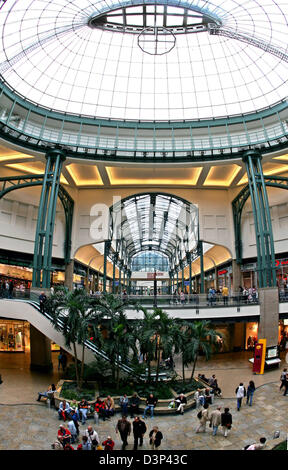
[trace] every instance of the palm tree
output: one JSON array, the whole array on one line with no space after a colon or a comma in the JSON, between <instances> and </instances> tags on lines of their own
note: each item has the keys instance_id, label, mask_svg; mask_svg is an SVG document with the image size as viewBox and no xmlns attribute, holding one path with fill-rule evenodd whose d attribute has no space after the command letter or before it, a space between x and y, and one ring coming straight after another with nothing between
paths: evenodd
<instances>
[{"instance_id":1,"label":"palm tree","mask_svg":"<svg viewBox=\"0 0 288 470\"><path fill-rule=\"evenodd\" d=\"M116 388L119 389L120 371L120 357L123 362L128 361L131 348L135 355L137 352L136 343L136 338L132 331L132 327L129 323L125 314L125 310L127 307L127 303L117 296L105 292L101 297L97 298L92 301L94 311L101 312L102 318L108 330L108 336L103 343L103 347L110 359L112 374L112 380L116 382Z\"/></svg>"},{"instance_id":2,"label":"palm tree","mask_svg":"<svg viewBox=\"0 0 288 470\"><path fill-rule=\"evenodd\" d=\"M144 315L143 319L139 321L138 325L137 338L139 342L140 346L140 352L142 353L146 360L148 371L148 382L151 383L151 363L154 357L155 344L153 340L155 333L155 325L154 312L152 313L148 312L144 307L142 310Z\"/></svg>"},{"instance_id":3,"label":"palm tree","mask_svg":"<svg viewBox=\"0 0 288 470\"><path fill-rule=\"evenodd\" d=\"M85 359L85 342L91 334L91 329L93 330L94 340L100 347L101 343L101 337L98 326L100 320L91 308L89 295L82 289L70 291L66 288L58 288L53 295L48 298L45 304L45 309L51 318L51 322L56 329L62 333L65 339L65 345L70 349L72 344L75 361L75 372L78 391L82 389ZM81 361L80 371L79 370L77 349L76 344L82 345Z\"/></svg>"},{"instance_id":4,"label":"palm tree","mask_svg":"<svg viewBox=\"0 0 288 470\"><path fill-rule=\"evenodd\" d=\"M173 350L174 340L173 319L168 316L168 314L161 309L155 308L153 313L154 317L154 323L156 343L158 347L157 363L156 368L156 375L155 382L157 385L158 381L160 368L160 352L161 350L165 357L171 356Z\"/></svg>"},{"instance_id":5,"label":"palm tree","mask_svg":"<svg viewBox=\"0 0 288 470\"><path fill-rule=\"evenodd\" d=\"M210 325L209 321L204 320L204 321L187 322L185 325L187 330L187 345L183 352L184 356L184 362L189 363L193 362L192 374L190 380L192 380L194 375L196 365L200 351L204 353L206 360L209 360L212 354L212 345L217 346L218 337L222 337L221 333L213 329Z\"/></svg>"},{"instance_id":6,"label":"palm tree","mask_svg":"<svg viewBox=\"0 0 288 470\"><path fill-rule=\"evenodd\" d=\"M175 321L173 328L173 332L174 352L176 354L181 354L182 369L182 378L183 384L185 381L185 369L189 364L189 363L186 351L187 350L187 346L189 342L189 333L187 327L183 326L183 321L181 320Z\"/></svg>"}]
</instances>

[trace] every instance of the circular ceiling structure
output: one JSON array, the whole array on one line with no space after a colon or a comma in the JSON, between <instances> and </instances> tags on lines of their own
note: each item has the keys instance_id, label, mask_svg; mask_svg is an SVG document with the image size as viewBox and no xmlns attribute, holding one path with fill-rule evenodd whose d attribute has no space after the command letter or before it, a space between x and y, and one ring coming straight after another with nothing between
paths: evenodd
<instances>
[{"instance_id":1,"label":"circular ceiling structure","mask_svg":"<svg viewBox=\"0 0 288 470\"><path fill-rule=\"evenodd\" d=\"M142 1L111 2L83 0L5 0L0 7L0 23L2 42L0 57L0 72L4 82L18 94L39 105L55 111L107 119L144 120L188 120L213 118L253 112L272 105L287 96L288 53L287 48L287 11L286 0L273 1L269 0L256 1L216 0L210 1L196 0L187 2L168 0L160 2ZM145 29L156 28L162 36L173 34L173 47L168 46L163 54L146 51L140 47L139 38Z\"/></svg>"}]
</instances>

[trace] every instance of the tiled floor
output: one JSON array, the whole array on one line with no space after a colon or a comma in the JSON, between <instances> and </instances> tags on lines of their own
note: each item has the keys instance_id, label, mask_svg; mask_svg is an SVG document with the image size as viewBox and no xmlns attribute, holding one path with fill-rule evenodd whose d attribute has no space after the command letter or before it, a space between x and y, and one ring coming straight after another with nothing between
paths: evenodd
<instances>
[{"instance_id":1,"label":"tiled floor","mask_svg":"<svg viewBox=\"0 0 288 470\"><path fill-rule=\"evenodd\" d=\"M198 423L196 410L188 411L183 417L179 415L155 417L153 421L148 417L147 422L148 432L154 425L158 425L164 436L162 450L223 449L236 450L258 439L263 435L268 439L272 439L274 431L279 430L284 437L287 433L287 420L288 398L283 396L279 391L279 369L267 372L262 376L252 374L251 365L248 360L252 353L242 352L214 356L212 360L208 362L200 358L195 374L202 371L207 376L214 372L223 391L223 398L215 400L212 409L219 405L230 407L233 417L233 426L229 436L225 439L220 428L217 436L213 437L209 426L205 434L194 434ZM0 354L0 372L2 376L3 382L0 386L0 449L49 449L56 436L59 423L56 411L48 408L46 404L36 402L37 392L46 389L47 384L52 382L56 383L63 373L57 371L57 352L54 358L54 372L48 375L29 371L29 357L24 354L11 355L5 354ZM257 388L254 398L254 405L250 408L244 403L240 412L236 411L235 388L242 380L246 385L251 378L255 381ZM116 449L121 449L121 443L115 433L115 427L119 414L110 421L101 422L97 429L100 439L104 440L108 434L112 435L116 443ZM132 449L132 437L130 436L127 450ZM150 448L146 438L142 450ZM280 369L286 364L284 355ZM17 439L15 439L15 429L17 429ZM85 429L81 425L81 431Z\"/></svg>"}]
</instances>

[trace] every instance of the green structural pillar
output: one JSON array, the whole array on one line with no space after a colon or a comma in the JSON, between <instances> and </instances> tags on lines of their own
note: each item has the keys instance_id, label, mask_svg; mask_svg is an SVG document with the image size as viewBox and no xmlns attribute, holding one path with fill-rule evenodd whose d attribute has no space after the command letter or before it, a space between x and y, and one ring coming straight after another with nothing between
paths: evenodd
<instances>
[{"instance_id":1,"label":"green structural pillar","mask_svg":"<svg viewBox=\"0 0 288 470\"><path fill-rule=\"evenodd\" d=\"M130 269L128 271L128 280L127 289L128 287L127 292L129 296L131 293L131 277L132 273Z\"/></svg>"},{"instance_id":2,"label":"green structural pillar","mask_svg":"<svg viewBox=\"0 0 288 470\"><path fill-rule=\"evenodd\" d=\"M270 287L276 286L275 260L275 256L273 235L272 224L266 187L263 175L261 160L262 158L260 153L254 150L250 150L244 153L243 160L246 166L252 207L254 219L256 241L257 253L257 265L259 284L260 288L269 286Z\"/></svg>"},{"instance_id":3,"label":"green structural pillar","mask_svg":"<svg viewBox=\"0 0 288 470\"><path fill-rule=\"evenodd\" d=\"M61 172L64 161L66 157L64 151L59 149L52 149L46 155L46 165L39 205L35 239L34 255L33 262L33 269L32 286L35 287L49 288L52 269L52 254L53 238L57 200L59 188ZM42 285L41 282L41 274L42 276Z\"/></svg>"},{"instance_id":4,"label":"green structural pillar","mask_svg":"<svg viewBox=\"0 0 288 470\"><path fill-rule=\"evenodd\" d=\"M124 265L123 274L123 290L127 289L126 288L125 281L126 283L126 268Z\"/></svg>"},{"instance_id":5,"label":"green structural pillar","mask_svg":"<svg viewBox=\"0 0 288 470\"><path fill-rule=\"evenodd\" d=\"M184 293L184 285L185 281L184 274L184 266L182 265L181 280L181 288Z\"/></svg>"},{"instance_id":6,"label":"green structural pillar","mask_svg":"<svg viewBox=\"0 0 288 470\"><path fill-rule=\"evenodd\" d=\"M103 275L103 292L106 293L107 291L107 259L110 251L111 241L106 240L104 243L104 256Z\"/></svg>"},{"instance_id":7,"label":"green structural pillar","mask_svg":"<svg viewBox=\"0 0 288 470\"><path fill-rule=\"evenodd\" d=\"M192 260L191 253L189 252L187 252L186 255L187 262L189 263L189 294L191 297L192 289Z\"/></svg>"},{"instance_id":8,"label":"green structural pillar","mask_svg":"<svg viewBox=\"0 0 288 470\"><path fill-rule=\"evenodd\" d=\"M115 281L116 265L116 254L114 254L113 257L113 271L112 288L112 293L115 294Z\"/></svg>"},{"instance_id":9,"label":"green structural pillar","mask_svg":"<svg viewBox=\"0 0 288 470\"><path fill-rule=\"evenodd\" d=\"M200 280L201 278L200 292L201 294L205 293L205 285L204 268L204 264L203 245L203 241L201 240L199 240L199 247L200 265Z\"/></svg>"},{"instance_id":10,"label":"green structural pillar","mask_svg":"<svg viewBox=\"0 0 288 470\"><path fill-rule=\"evenodd\" d=\"M121 294L122 290L122 282L121 277L122 273L121 269L122 267L120 263L118 270L119 268L119 280L118 289L118 293Z\"/></svg>"},{"instance_id":11,"label":"green structural pillar","mask_svg":"<svg viewBox=\"0 0 288 470\"><path fill-rule=\"evenodd\" d=\"M177 285L176 284L177 293L178 293L179 279L179 274L177 269L176 275L176 279Z\"/></svg>"}]
</instances>

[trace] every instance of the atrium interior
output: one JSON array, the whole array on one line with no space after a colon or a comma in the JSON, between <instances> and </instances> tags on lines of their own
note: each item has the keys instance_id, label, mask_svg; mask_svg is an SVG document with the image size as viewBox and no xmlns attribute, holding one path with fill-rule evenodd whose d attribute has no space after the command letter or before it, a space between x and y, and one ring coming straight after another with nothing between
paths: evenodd
<instances>
[{"instance_id":1,"label":"atrium interior","mask_svg":"<svg viewBox=\"0 0 288 470\"><path fill-rule=\"evenodd\" d=\"M259 340L265 340L265 370L258 387L278 379L278 369L287 364L288 332L288 163L288 112L287 89L288 56L287 33L288 12L286 1L192 0L56 0L0 0L1 45L0 50L0 374L4 380L0 387L5 391L5 369L28 369L58 380L56 355L63 350L69 352L69 362L76 361L63 336L39 307L39 296L43 293L48 297L64 287L71 292L83 289L92 299L108 294L126 302L127 321L134 326L144 318L135 303L151 312L156 308L164 310L170 319L186 322L208 321L219 333L219 346L213 366L225 369L225 358L245 370L244 375L253 380L254 352ZM4 403L8 405L14 379L10 370ZM86 342L87 364L99 353ZM235 389L241 379L234 368ZM180 360L176 358L177 372L181 375ZM228 374L220 372L223 382L229 379ZM14 359L20 352L24 359Z\"/></svg>"}]
</instances>

